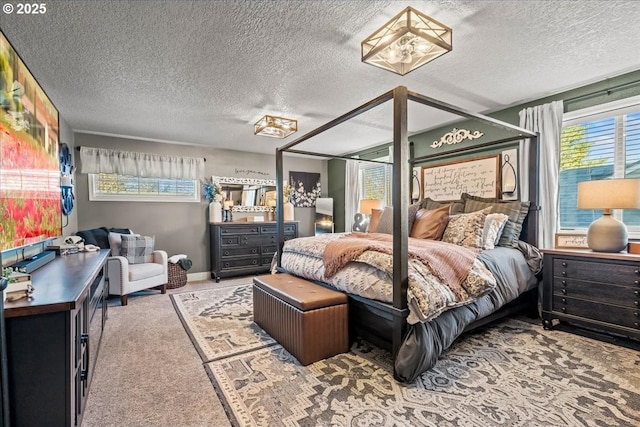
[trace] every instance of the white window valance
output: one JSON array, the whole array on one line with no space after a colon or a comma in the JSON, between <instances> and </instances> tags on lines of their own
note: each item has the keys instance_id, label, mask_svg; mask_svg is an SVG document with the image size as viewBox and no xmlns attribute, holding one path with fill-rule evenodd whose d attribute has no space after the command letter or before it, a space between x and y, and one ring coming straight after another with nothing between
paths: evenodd
<instances>
[{"instance_id":1,"label":"white window valance","mask_svg":"<svg viewBox=\"0 0 640 427\"><path fill-rule=\"evenodd\" d=\"M201 179L204 175L204 158L159 155L146 153L132 152L90 147L80 147L81 173L113 173L121 175L179 179Z\"/></svg>"}]
</instances>

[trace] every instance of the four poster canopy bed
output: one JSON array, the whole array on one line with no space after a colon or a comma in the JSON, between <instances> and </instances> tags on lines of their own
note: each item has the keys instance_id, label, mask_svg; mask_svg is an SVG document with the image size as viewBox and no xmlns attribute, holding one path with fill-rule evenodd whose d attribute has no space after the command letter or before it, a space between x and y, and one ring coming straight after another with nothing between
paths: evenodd
<instances>
[{"instance_id":1,"label":"four poster canopy bed","mask_svg":"<svg viewBox=\"0 0 640 427\"><path fill-rule=\"evenodd\" d=\"M359 336L391 351L394 361L394 375L398 381L411 382L421 373L433 367L440 355L464 332L524 308L536 310L538 280L540 276L541 258L536 248L538 232L538 142L536 134L516 126L458 108L443 102L412 92L400 86L337 118L276 150L276 180L279 203L276 212L278 232L277 270L346 292L349 298L349 325L352 338ZM393 101L393 137L392 208L384 208L375 230L371 224L369 232L339 233L285 240L283 222L283 155L287 153L346 159L350 157L298 150L293 147L388 101ZM413 166L437 161L441 153L410 159L407 118L409 100L421 104L498 127L513 136L448 151L447 156L502 148L522 141L529 159L528 200L503 201L497 198L490 199L464 193L456 201L439 201L426 198L410 205L410 186Z\"/></svg>"}]
</instances>

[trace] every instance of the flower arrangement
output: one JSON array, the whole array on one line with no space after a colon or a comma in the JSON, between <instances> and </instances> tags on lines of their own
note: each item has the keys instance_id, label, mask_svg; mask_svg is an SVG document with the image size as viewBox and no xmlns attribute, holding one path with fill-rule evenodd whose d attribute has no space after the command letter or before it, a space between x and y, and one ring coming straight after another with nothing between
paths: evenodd
<instances>
[{"instance_id":1,"label":"flower arrangement","mask_svg":"<svg viewBox=\"0 0 640 427\"><path fill-rule=\"evenodd\" d=\"M285 201L285 202L290 201L294 193L294 189L290 184L289 186L288 184L283 186L283 197Z\"/></svg>"},{"instance_id":2,"label":"flower arrangement","mask_svg":"<svg viewBox=\"0 0 640 427\"><path fill-rule=\"evenodd\" d=\"M219 183L214 181L210 178L201 182L202 188L202 197L210 202L215 201L221 202L223 199L222 193L222 189Z\"/></svg>"}]
</instances>

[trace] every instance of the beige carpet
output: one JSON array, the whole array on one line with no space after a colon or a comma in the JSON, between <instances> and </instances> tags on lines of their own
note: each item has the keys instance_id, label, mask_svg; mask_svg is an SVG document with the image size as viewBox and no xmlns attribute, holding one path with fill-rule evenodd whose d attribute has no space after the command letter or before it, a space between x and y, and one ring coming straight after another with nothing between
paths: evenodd
<instances>
[{"instance_id":1,"label":"beige carpet","mask_svg":"<svg viewBox=\"0 0 640 427\"><path fill-rule=\"evenodd\" d=\"M201 359L193 346L178 317L168 294L162 295L156 290L131 295L127 306L121 307L117 298L109 300L108 318L82 423L82 427L165 427L228 426L229 422L206 373ZM209 281L191 283L168 293L177 293L251 283L250 277L223 281L219 284Z\"/></svg>"}]
</instances>

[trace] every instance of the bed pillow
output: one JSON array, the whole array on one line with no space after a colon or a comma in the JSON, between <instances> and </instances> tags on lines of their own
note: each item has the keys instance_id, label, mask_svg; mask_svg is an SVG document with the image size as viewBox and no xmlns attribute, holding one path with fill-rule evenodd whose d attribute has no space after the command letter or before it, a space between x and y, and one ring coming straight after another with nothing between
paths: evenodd
<instances>
[{"instance_id":1,"label":"bed pillow","mask_svg":"<svg viewBox=\"0 0 640 427\"><path fill-rule=\"evenodd\" d=\"M430 210L436 209L445 206L450 206L450 214L453 215L457 214L464 213L464 203L462 200L442 201L436 201L430 198L424 198L419 202L420 208Z\"/></svg>"},{"instance_id":2,"label":"bed pillow","mask_svg":"<svg viewBox=\"0 0 640 427\"><path fill-rule=\"evenodd\" d=\"M523 224L528 212L530 203L529 201L524 202L518 201L504 201L494 198L485 198L474 196L465 193L461 196L464 203L464 212L474 212L486 207L493 206L492 213L502 213L508 215L509 218L498 243L498 246L513 247L517 247Z\"/></svg>"},{"instance_id":3,"label":"bed pillow","mask_svg":"<svg viewBox=\"0 0 640 427\"><path fill-rule=\"evenodd\" d=\"M437 209L430 210L424 209L419 209L416 214L414 222L410 233L410 237L425 239L440 240L449 221L450 206L446 205Z\"/></svg>"},{"instance_id":4,"label":"bed pillow","mask_svg":"<svg viewBox=\"0 0 640 427\"><path fill-rule=\"evenodd\" d=\"M376 229L376 233L393 234L393 207L385 207L380 217L380 219L377 225ZM408 229L411 230L412 229L416 214L420 206L418 202L409 206L408 211Z\"/></svg>"},{"instance_id":5,"label":"bed pillow","mask_svg":"<svg viewBox=\"0 0 640 427\"><path fill-rule=\"evenodd\" d=\"M383 210L381 209L372 209L372 213L370 219L369 226L367 231L372 233L376 232Z\"/></svg>"},{"instance_id":6,"label":"bed pillow","mask_svg":"<svg viewBox=\"0 0 640 427\"><path fill-rule=\"evenodd\" d=\"M486 208L476 212L453 215L449 216L449 221L443 234L442 241L472 248L482 248L482 234L486 217L491 212L491 207Z\"/></svg>"},{"instance_id":7,"label":"bed pillow","mask_svg":"<svg viewBox=\"0 0 640 427\"><path fill-rule=\"evenodd\" d=\"M498 213L489 213L486 217L482 235L482 244L481 242L482 249L488 250L493 249L498 242L502 234L504 228L508 220L508 216L506 214Z\"/></svg>"},{"instance_id":8,"label":"bed pillow","mask_svg":"<svg viewBox=\"0 0 640 427\"><path fill-rule=\"evenodd\" d=\"M153 262L154 238L147 236L139 236L122 234L121 238L120 255L126 258L130 264L148 263Z\"/></svg>"}]
</instances>

